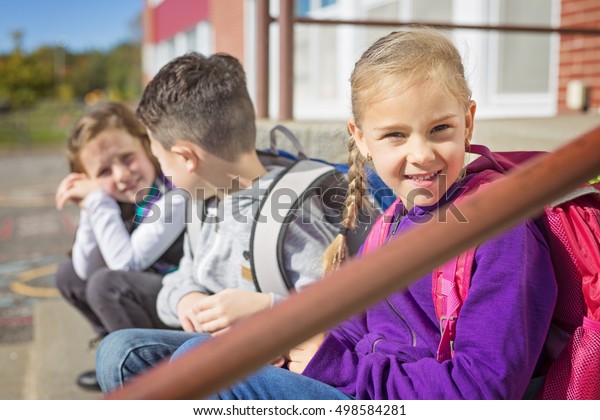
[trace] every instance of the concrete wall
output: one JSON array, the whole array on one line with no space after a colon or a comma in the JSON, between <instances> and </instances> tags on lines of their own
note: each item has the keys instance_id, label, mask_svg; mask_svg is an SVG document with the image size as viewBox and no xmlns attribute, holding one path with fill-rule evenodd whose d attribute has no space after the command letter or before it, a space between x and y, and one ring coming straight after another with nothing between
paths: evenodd
<instances>
[{"instance_id":1,"label":"concrete wall","mask_svg":"<svg viewBox=\"0 0 600 420\"><path fill-rule=\"evenodd\" d=\"M600 114L573 114L550 118L526 119L476 120L474 132L473 142L477 144L483 144L495 151L526 150L535 150L552 151L583 133L595 127L600 125ZM335 162L347 162L347 142L348 136L345 121L313 122L298 122L290 121L281 123L292 131L300 141L309 157L316 157ZM269 147L269 132L279 122L271 120L257 120L257 147L262 149ZM278 147L292 152L293 148L283 135L278 135Z\"/></svg>"}]
</instances>

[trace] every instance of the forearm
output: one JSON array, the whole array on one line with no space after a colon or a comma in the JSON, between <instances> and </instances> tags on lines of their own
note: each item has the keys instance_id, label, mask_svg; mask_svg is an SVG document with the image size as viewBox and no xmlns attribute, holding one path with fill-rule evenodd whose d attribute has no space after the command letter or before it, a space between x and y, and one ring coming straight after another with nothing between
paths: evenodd
<instances>
[{"instance_id":1,"label":"forearm","mask_svg":"<svg viewBox=\"0 0 600 420\"><path fill-rule=\"evenodd\" d=\"M96 190L88 195L82 203L82 206L87 213L96 241L108 268L112 270L132 270L136 267L132 266L133 258L130 235L125 226L121 218L121 212L117 202L102 190Z\"/></svg>"},{"instance_id":2,"label":"forearm","mask_svg":"<svg viewBox=\"0 0 600 420\"><path fill-rule=\"evenodd\" d=\"M98 245L86 211L82 210L80 214L79 224L77 229L74 243L72 249L71 257L73 262L73 266L76 273L82 280L86 280L98 267L92 265L93 260L92 255L100 253Z\"/></svg>"},{"instance_id":3,"label":"forearm","mask_svg":"<svg viewBox=\"0 0 600 420\"><path fill-rule=\"evenodd\" d=\"M180 300L186 295L190 293L196 292L208 294L207 290L198 283L196 276L187 233L184 238L184 254L180 262L178 270L168 274L163 278L162 287L157 298L157 309L160 319L166 324L170 326L177 327L181 326L178 314L178 305Z\"/></svg>"}]
</instances>

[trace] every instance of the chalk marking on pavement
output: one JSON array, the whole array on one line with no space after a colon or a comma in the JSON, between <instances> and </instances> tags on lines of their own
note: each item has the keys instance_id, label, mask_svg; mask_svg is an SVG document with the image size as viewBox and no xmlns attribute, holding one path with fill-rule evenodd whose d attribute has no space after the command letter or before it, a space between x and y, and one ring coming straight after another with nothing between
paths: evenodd
<instances>
[{"instance_id":1,"label":"chalk marking on pavement","mask_svg":"<svg viewBox=\"0 0 600 420\"><path fill-rule=\"evenodd\" d=\"M55 273L58 267L57 263L26 270L18 274L18 280L12 283L9 288L12 292L21 294L30 297L35 297L39 298L44 297L60 297L59 291L55 288L31 286L26 283L32 280Z\"/></svg>"},{"instance_id":2,"label":"chalk marking on pavement","mask_svg":"<svg viewBox=\"0 0 600 420\"><path fill-rule=\"evenodd\" d=\"M33 316L21 316L23 317L4 318L0 318L0 326L5 326L26 325L31 325L33 320Z\"/></svg>"},{"instance_id":3,"label":"chalk marking on pavement","mask_svg":"<svg viewBox=\"0 0 600 420\"><path fill-rule=\"evenodd\" d=\"M2 225L0 229L0 240L9 240L13 235L14 227L15 223L13 218L11 217L7 217L2 221Z\"/></svg>"}]
</instances>

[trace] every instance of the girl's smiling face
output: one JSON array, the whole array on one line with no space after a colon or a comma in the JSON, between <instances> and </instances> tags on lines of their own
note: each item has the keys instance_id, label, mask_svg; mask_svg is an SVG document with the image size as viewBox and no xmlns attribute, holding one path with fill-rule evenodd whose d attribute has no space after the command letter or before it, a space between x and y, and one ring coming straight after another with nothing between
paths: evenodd
<instances>
[{"instance_id":1,"label":"girl's smiling face","mask_svg":"<svg viewBox=\"0 0 600 420\"><path fill-rule=\"evenodd\" d=\"M118 201L136 203L136 198L141 199L143 194L137 197L138 192L151 187L157 174L154 166L139 139L132 136L126 130L114 128L102 130L96 137L83 147L80 153L80 160L88 176L99 183L101 188Z\"/></svg>"},{"instance_id":2,"label":"girl's smiling face","mask_svg":"<svg viewBox=\"0 0 600 420\"><path fill-rule=\"evenodd\" d=\"M400 198L407 209L417 206L428 206L436 204L459 176L465 163L465 149L472 136L475 103L471 101L467 110L457 98L439 86L431 82L426 82L411 87L398 95L370 103L363 112L360 129L352 119L347 125L362 155L372 157L374 167L381 178Z\"/></svg>"}]
</instances>

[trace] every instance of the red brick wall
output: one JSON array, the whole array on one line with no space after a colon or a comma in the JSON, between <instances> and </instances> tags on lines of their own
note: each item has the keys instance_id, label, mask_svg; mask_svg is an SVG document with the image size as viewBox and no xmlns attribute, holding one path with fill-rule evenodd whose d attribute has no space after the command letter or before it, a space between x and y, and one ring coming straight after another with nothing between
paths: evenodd
<instances>
[{"instance_id":1,"label":"red brick wall","mask_svg":"<svg viewBox=\"0 0 600 420\"><path fill-rule=\"evenodd\" d=\"M234 56L243 63L244 61L244 0L211 0L211 14L215 37L215 52L225 52Z\"/></svg>"},{"instance_id":2,"label":"red brick wall","mask_svg":"<svg viewBox=\"0 0 600 420\"><path fill-rule=\"evenodd\" d=\"M559 90L558 101L558 113L570 113L575 112L566 108L566 97L567 85L570 80L582 80L589 86L588 97L589 108L596 109L600 108L600 36L568 35L561 35L560 46ZM565 27L600 28L600 0L562 0L561 7L561 26Z\"/></svg>"}]
</instances>

